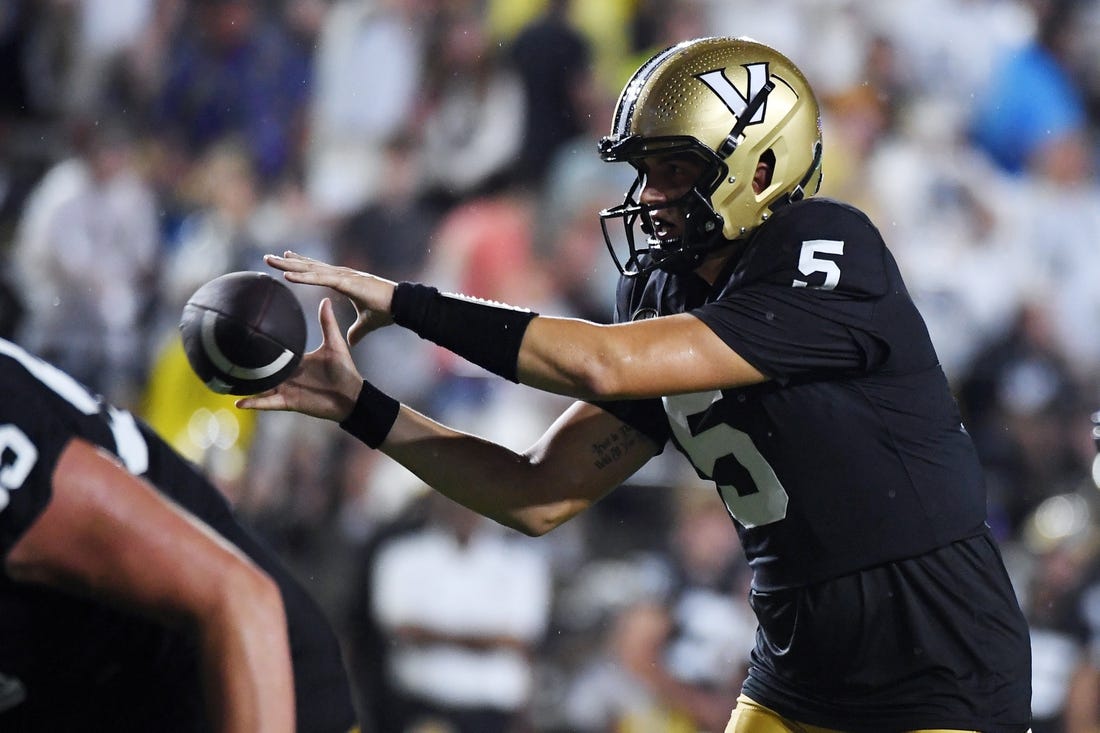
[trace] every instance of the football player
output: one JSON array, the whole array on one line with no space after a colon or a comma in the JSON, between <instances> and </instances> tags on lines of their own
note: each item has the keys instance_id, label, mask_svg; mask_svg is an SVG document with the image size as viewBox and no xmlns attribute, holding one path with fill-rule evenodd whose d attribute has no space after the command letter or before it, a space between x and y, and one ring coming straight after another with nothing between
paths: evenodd
<instances>
[{"instance_id":1,"label":"football player","mask_svg":"<svg viewBox=\"0 0 1100 733\"><path fill-rule=\"evenodd\" d=\"M110 406L65 373L0 338L0 667L0 730L26 732L79 730L265 733L303 731L346 733L356 725L338 643L319 609L268 549L238 523L219 491L130 413Z\"/></svg>"},{"instance_id":2,"label":"football player","mask_svg":"<svg viewBox=\"0 0 1100 733\"><path fill-rule=\"evenodd\" d=\"M295 410L336 421L456 501L530 535L542 535L592 505L671 442L715 486L734 522L754 575L749 600L759 621L755 650L726 733L793 731L1026 731L1030 716L1030 659L1028 630L986 519L982 470L920 315L878 230L863 213L841 202L814 197L822 174L819 106L803 74L776 50L744 38L707 38L683 42L658 53L638 69L619 97L610 134L598 146L603 160L633 165L638 177L623 203L602 212L605 236L621 272L614 326L550 317L332 266L289 253L267 260L290 281L327 286L351 298L360 314L346 336L352 344L373 328L396 322L507 379L580 399L522 454L433 422L360 380L327 301L320 308L325 340L296 376L271 392L240 401L244 408Z\"/></svg>"}]
</instances>

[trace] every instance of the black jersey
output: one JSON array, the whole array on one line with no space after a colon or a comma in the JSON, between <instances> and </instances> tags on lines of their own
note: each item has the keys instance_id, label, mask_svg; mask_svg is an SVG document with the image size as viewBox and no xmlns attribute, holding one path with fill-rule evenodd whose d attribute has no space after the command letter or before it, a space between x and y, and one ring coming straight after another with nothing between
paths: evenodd
<instances>
[{"instance_id":1,"label":"black jersey","mask_svg":"<svg viewBox=\"0 0 1100 733\"><path fill-rule=\"evenodd\" d=\"M277 560L275 554L238 522L220 492L132 414L107 405L66 374L0 338L0 557L4 557L50 502L52 473L62 451L73 437L83 438L118 456L132 473L143 476L158 490L206 522L265 569L281 587L287 616L294 668L299 732L344 733L356 722L338 643L319 607ZM0 572L0 674L19 680L26 690L26 701L0 714L0 730L37 731L86 730L137 731L206 731L196 647L186 635L109 607L38 586L16 583Z\"/></svg>"},{"instance_id":2,"label":"black jersey","mask_svg":"<svg viewBox=\"0 0 1100 733\"><path fill-rule=\"evenodd\" d=\"M620 322L687 312L697 317L770 380L749 387L628 402L599 404L663 445L670 439L703 477L713 479L733 519L754 575L750 599L760 623L745 690L752 698L796 720L830 728L876 732L928 728L1024 731L1029 717L1030 665L1027 628L986 523L986 498L981 468L924 324L878 231L859 210L817 197L783 207L755 233L713 287L698 278L657 271L620 281L616 318Z\"/></svg>"},{"instance_id":3,"label":"black jersey","mask_svg":"<svg viewBox=\"0 0 1100 733\"><path fill-rule=\"evenodd\" d=\"M617 298L618 321L688 312L698 317L771 381L751 387L677 396L630 405L603 404L662 444L670 437L703 477L714 479L736 524L759 590L803 585L891 560L911 556L984 531L985 497L980 466L923 322L879 233L859 211L831 200L813 199L785 207L759 229L729 275L711 287L695 276L675 276L657 270L645 278L623 279Z\"/></svg>"}]
</instances>

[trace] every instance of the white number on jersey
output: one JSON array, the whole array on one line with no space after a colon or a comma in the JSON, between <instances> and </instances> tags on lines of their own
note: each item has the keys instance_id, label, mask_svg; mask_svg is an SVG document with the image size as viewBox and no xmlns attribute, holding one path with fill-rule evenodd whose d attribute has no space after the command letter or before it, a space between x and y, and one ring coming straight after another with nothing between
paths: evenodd
<instances>
[{"instance_id":1,"label":"white number on jersey","mask_svg":"<svg viewBox=\"0 0 1100 733\"><path fill-rule=\"evenodd\" d=\"M715 482L731 515L745 527L756 527L782 520L786 515L788 495L769 463L756 447L749 435L726 423L721 423L696 431L691 426L692 418L703 413L723 398L721 391L714 391L665 397L663 402L674 435L698 471Z\"/></svg>"},{"instance_id":2,"label":"white number on jersey","mask_svg":"<svg viewBox=\"0 0 1100 733\"><path fill-rule=\"evenodd\" d=\"M10 492L21 488L39 458L37 448L21 429L14 424L0 425L0 512L6 507L10 500ZM11 463L3 463L4 456L12 456Z\"/></svg>"},{"instance_id":3,"label":"white number on jersey","mask_svg":"<svg viewBox=\"0 0 1100 733\"><path fill-rule=\"evenodd\" d=\"M106 418L114 439L118 456L130 472L136 475L144 474L148 467L148 447L132 415L126 411L104 405L82 385L65 372L29 354L19 347L6 341L0 340L0 353L9 356L17 361L41 382L85 415L96 415L106 410Z\"/></svg>"},{"instance_id":4,"label":"white number on jersey","mask_svg":"<svg viewBox=\"0 0 1100 733\"><path fill-rule=\"evenodd\" d=\"M798 268L803 275L809 276L816 273L822 273L825 277L824 282L819 286L813 286L825 290L834 290L839 283L841 272L837 263L830 259L819 257L821 253L839 256L843 254L844 242L836 240L809 240L802 243ZM792 283L792 287L809 287L808 281L796 279Z\"/></svg>"}]
</instances>

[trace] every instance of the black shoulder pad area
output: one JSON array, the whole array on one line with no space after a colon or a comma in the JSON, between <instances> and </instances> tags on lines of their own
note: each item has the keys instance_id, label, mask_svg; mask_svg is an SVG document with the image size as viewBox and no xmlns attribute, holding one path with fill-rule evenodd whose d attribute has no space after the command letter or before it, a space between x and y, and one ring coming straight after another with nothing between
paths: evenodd
<instances>
[{"instance_id":1,"label":"black shoulder pad area","mask_svg":"<svg viewBox=\"0 0 1100 733\"><path fill-rule=\"evenodd\" d=\"M889 258L881 234L864 213L852 206L828 198L812 198L782 207L753 236L731 284L737 287L765 283L793 287L803 287L828 291L847 297L878 297L886 293L889 286L888 265Z\"/></svg>"}]
</instances>

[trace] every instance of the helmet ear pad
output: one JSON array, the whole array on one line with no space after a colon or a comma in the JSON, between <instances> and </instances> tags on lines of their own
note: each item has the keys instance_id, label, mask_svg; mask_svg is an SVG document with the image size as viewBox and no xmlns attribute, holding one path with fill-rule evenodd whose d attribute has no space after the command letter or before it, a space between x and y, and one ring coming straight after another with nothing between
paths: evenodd
<instances>
[{"instance_id":1,"label":"helmet ear pad","mask_svg":"<svg viewBox=\"0 0 1100 733\"><path fill-rule=\"evenodd\" d=\"M743 223L752 220L753 228L767 218L767 212L778 205L789 187L790 176L784 171L776 169L791 159L782 149L787 147L787 141L781 138L766 146L759 145L749 149L740 149L733 154L753 159L752 167L748 168L746 160L737 167L741 170L752 170L755 175L738 178L731 175L719 183L711 198L712 205L716 211L731 214L724 218L726 223L723 233L726 238L732 240L743 237L750 229ZM767 166L766 174L760 175L760 164Z\"/></svg>"}]
</instances>

